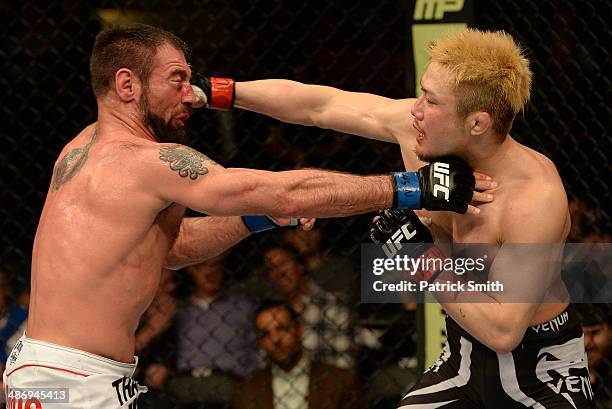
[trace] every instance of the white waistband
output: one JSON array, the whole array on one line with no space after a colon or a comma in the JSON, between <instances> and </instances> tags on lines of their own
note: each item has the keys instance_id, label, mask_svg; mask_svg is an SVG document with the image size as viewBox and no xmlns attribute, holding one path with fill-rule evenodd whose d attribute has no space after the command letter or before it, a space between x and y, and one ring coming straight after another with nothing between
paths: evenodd
<instances>
[{"instance_id":1,"label":"white waistband","mask_svg":"<svg viewBox=\"0 0 612 409\"><path fill-rule=\"evenodd\" d=\"M111 374L120 377L132 377L138 362L138 357L135 356L135 363L125 363L76 349L28 338L24 335L20 339L10 355L8 361L12 368L7 368L7 372L18 367L26 365L35 365L74 371L85 375L104 374ZM16 361L12 358L16 352Z\"/></svg>"}]
</instances>

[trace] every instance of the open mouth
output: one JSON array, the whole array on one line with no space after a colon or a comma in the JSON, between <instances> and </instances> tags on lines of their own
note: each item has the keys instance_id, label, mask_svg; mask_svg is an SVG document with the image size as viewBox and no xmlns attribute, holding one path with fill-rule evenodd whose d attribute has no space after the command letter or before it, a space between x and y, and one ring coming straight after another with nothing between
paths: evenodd
<instances>
[{"instance_id":1,"label":"open mouth","mask_svg":"<svg viewBox=\"0 0 612 409\"><path fill-rule=\"evenodd\" d=\"M183 113L183 114L176 115L174 119L175 121L177 126L185 126L186 123L191 114L187 113Z\"/></svg>"},{"instance_id":2,"label":"open mouth","mask_svg":"<svg viewBox=\"0 0 612 409\"><path fill-rule=\"evenodd\" d=\"M413 123L413 126L414 128L417 132L417 136L416 138L417 142L420 142L424 140L425 139L425 135L423 131L415 124L417 123Z\"/></svg>"}]
</instances>

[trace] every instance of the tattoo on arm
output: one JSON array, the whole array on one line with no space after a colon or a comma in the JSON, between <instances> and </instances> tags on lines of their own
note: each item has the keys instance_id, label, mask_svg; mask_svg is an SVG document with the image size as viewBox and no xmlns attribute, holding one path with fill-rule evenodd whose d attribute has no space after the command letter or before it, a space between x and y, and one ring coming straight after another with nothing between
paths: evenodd
<instances>
[{"instance_id":1,"label":"tattoo on arm","mask_svg":"<svg viewBox=\"0 0 612 409\"><path fill-rule=\"evenodd\" d=\"M77 174L87 161L89 150L97 138L98 128L96 127L87 145L83 147L71 149L60 161L54 168L51 185L52 191L57 191L64 184Z\"/></svg>"},{"instance_id":2,"label":"tattoo on arm","mask_svg":"<svg viewBox=\"0 0 612 409\"><path fill-rule=\"evenodd\" d=\"M459 312L462 318L466 318L466 315L464 311L463 311L460 307Z\"/></svg>"},{"instance_id":3,"label":"tattoo on arm","mask_svg":"<svg viewBox=\"0 0 612 409\"><path fill-rule=\"evenodd\" d=\"M208 169L204 164L209 163L215 164L216 163L205 155L189 147L182 145L172 145L174 146L160 148L160 154L159 159L168 163L171 170L174 171L178 171L178 174L183 178L188 177L192 180L196 180L200 176L204 175L208 173Z\"/></svg>"}]
</instances>

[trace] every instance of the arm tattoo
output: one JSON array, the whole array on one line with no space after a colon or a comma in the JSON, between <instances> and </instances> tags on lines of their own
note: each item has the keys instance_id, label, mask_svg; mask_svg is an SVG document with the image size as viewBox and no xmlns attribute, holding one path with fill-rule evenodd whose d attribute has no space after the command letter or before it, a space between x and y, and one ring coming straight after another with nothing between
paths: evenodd
<instances>
[{"instance_id":1,"label":"arm tattoo","mask_svg":"<svg viewBox=\"0 0 612 409\"><path fill-rule=\"evenodd\" d=\"M178 174L182 177L188 177L192 180L196 180L200 176L204 175L208 173L208 168L204 166L206 162L214 164L216 163L210 159L205 155L189 147L182 145L172 145L174 146L160 148L160 154L159 159L169 164L169 166L172 171L178 171Z\"/></svg>"},{"instance_id":2,"label":"arm tattoo","mask_svg":"<svg viewBox=\"0 0 612 409\"><path fill-rule=\"evenodd\" d=\"M77 174L87 161L90 147L92 146L96 139L98 134L98 128L96 127L87 145L83 147L71 149L60 161L54 168L52 180L52 191L57 191L64 184Z\"/></svg>"}]
</instances>

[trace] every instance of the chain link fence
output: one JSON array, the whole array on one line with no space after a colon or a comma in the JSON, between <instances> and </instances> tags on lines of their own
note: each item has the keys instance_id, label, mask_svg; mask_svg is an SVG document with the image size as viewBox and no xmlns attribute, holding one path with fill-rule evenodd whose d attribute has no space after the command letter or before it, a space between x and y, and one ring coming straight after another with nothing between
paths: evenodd
<instances>
[{"instance_id":1,"label":"chain link fence","mask_svg":"<svg viewBox=\"0 0 612 409\"><path fill-rule=\"evenodd\" d=\"M177 34L192 46L191 64L208 75L233 77L239 80L282 78L399 98L414 95L414 70L410 57L410 24L414 3L409 1L225 1L134 1L52 2L0 2L2 27L0 117L0 193L1 201L0 256L5 304L26 305L32 244L54 163L63 145L96 118L96 104L89 86L88 62L95 35L105 24L136 21L160 26ZM241 404L232 397L231 385L263 362L255 347L261 335L254 331L255 303L270 294L266 272L273 268L275 257L288 258L317 285L319 311L304 309L304 344L315 358L346 370L321 379L321 385L340 385L361 399L351 407L390 408L417 377L415 306L359 304L359 244L364 240L371 215L319 222L318 233L301 237L293 233L263 234L240 243L217 265L171 275L144 320L167 322L163 336L141 343L143 362L140 378L151 386L150 398L143 405L158 407L229 407ZM517 119L512 133L519 141L548 155L557 165L571 200L573 224L571 241L610 241L610 189L608 184L610 141L610 79L604 74L610 71L610 33L605 18L612 11L609 1L572 2L567 0L534 2L478 0L473 5L476 28L505 29L527 48L535 75L532 102L523 117ZM191 145L224 165L277 170L314 166L357 173L380 173L403 168L400 153L395 146L325 130L290 125L246 111L236 110L225 113L206 111L192 117ZM224 328L235 329L245 348L256 349L250 356L220 348L227 334L217 334L208 321L190 316L188 300L198 288L200 277L222 269L223 286L233 290L226 308L245 314L218 323ZM603 354L596 373L610 372L609 345L595 345ZM611 400L612 391L600 382L601 407ZM331 409L333 397L343 395L332 390L327 397ZM15 327L22 325L22 313L15 313ZM231 362L241 356L239 365L223 363L225 354ZM608 330L605 318L598 322ZM251 386L242 383L239 392Z\"/></svg>"}]
</instances>

